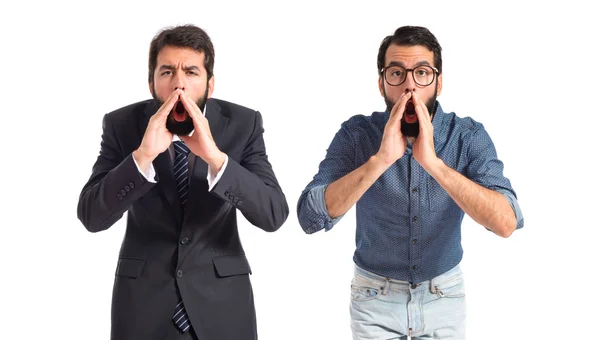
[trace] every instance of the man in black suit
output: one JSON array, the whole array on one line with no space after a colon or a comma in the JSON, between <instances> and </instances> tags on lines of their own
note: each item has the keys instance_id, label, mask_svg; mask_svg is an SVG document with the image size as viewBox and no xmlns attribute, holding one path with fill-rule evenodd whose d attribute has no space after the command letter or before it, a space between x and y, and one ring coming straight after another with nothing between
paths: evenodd
<instances>
[{"instance_id":1,"label":"man in black suit","mask_svg":"<svg viewBox=\"0 0 600 340\"><path fill-rule=\"evenodd\" d=\"M113 292L111 339L257 339L255 310L250 279L251 270L239 238L236 219L237 208L250 223L268 232L276 231L287 219L289 208L267 157L263 137L262 119L259 112L225 101L211 98L214 86L214 51L210 38L202 29L191 25L184 25L163 30L156 35L150 45L149 62L149 85L153 98L118 109L104 116L101 148L90 178L80 193L77 216L89 232L96 232L108 229L127 212L127 226L119 256Z\"/></svg>"}]
</instances>

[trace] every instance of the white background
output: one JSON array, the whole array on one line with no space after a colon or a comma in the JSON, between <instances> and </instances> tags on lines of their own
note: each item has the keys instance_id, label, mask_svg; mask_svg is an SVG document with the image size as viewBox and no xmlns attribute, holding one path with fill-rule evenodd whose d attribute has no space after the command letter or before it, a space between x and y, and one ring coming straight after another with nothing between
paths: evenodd
<instances>
[{"instance_id":1,"label":"white background","mask_svg":"<svg viewBox=\"0 0 600 340\"><path fill-rule=\"evenodd\" d=\"M385 109L377 87L376 57L380 41L399 26L409 24L426 26L438 37L443 49L444 89L439 99L444 109L482 122L492 137L525 216L525 227L506 239L498 238L466 217L463 225L464 271L466 277L468 309L467 327L469 339L535 339L592 338L598 315L598 191L598 59L598 18L590 6L574 1L530 6L526 1L472 4L403 1L335 4L328 1L262 4L230 3L223 1L101 2L27 1L0 5L1 127L2 163L0 177L3 202L0 209L1 312L0 339L108 339L110 330L110 303L117 256L125 228L124 218L107 231L89 234L75 216L78 197L99 151L102 115L117 108L150 97L147 82L147 56L150 39L164 26L191 22L207 30L216 48L214 96L259 110L263 114L267 151L290 207L289 219L277 233L266 233L250 225L241 217L240 232L252 269L260 339L349 339L349 288L352 275L355 224L354 209L330 232L305 235L297 222L296 205L299 194L312 177L339 125L351 116Z\"/></svg>"}]
</instances>

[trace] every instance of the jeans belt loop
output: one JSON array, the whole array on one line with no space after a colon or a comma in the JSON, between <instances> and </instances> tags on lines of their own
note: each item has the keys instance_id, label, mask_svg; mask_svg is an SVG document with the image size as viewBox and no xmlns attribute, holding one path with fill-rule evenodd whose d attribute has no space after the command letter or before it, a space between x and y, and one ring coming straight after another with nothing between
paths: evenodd
<instances>
[{"instance_id":1,"label":"jeans belt loop","mask_svg":"<svg viewBox=\"0 0 600 340\"><path fill-rule=\"evenodd\" d=\"M385 282L385 286L384 286L382 291L382 295L386 295L389 290L390 284L390 279L388 278L386 278Z\"/></svg>"}]
</instances>

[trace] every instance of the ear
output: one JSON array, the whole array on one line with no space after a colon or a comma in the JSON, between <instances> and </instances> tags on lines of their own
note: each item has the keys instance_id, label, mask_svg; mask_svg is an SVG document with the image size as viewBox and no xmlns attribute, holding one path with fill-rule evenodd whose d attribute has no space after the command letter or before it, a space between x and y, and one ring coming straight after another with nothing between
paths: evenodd
<instances>
[{"instance_id":1,"label":"ear","mask_svg":"<svg viewBox=\"0 0 600 340\"><path fill-rule=\"evenodd\" d=\"M149 83L149 90L151 95L153 95L153 82L149 82L148 85Z\"/></svg>"},{"instance_id":2,"label":"ear","mask_svg":"<svg viewBox=\"0 0 600 340\"><path fill-rule=\"evenodd\" d=\"M214 90L214 83L215 79L214 75L213 75L208 82L208 92L207 99L211 97Z\"/></svg>"},{"instance_id":3,"label":"ear","mask_svg":"<svg viewBox=\"0 0 600 340\"><path fill-rule=\"evenodd\" d=\"M381 75L378 78L378 85L380 92L381 96L385 98L383 79Z\"/></svg>"},{"instance_id":4,"label":"ear","mask_svg":"<svg viewBox=\"0 0 600 340\"><path fill-rule=\"evenodd\" d=\"M440 96L442 91L443 77L441 73L438 77L438 79L436 91L436 96Z\"/></svg>"}]
</instances>

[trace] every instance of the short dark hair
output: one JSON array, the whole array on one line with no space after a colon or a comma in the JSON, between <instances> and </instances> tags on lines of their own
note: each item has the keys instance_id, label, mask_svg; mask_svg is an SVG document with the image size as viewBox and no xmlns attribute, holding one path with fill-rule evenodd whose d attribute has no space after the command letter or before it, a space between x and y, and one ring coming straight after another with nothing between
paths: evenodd
<instances>
[{"instance_id":1,"label":"short dark hair","mask_svg":"<svg viewBox=\"0 0 600 340\"><path fill-rule=\"evenodd\" d=\"M434 64L433 66L437 68L440 74L442 73L442 64L441 47L435 36L425 27L413 26L401 26L392 35L385 37L381 43L377 59L378 74L385 65L385 55L390 45L393 44L401 46L424 46L434 53Z\"/></svg>"},{"instance_id":2,"label":"short dark hair","mask_svg":"<svg viewBox=\"0 0 600 340\"><path fill-rule=\"evenodd\" d=\"M149 83L153 83L153 78L154 72L157 66L157 57L159 53L164 47L168 46L188 48L192 49L198 52L204 52L204 65L209 79L213 76L214 58L214 48L210 38L206 32L200 28L193 25L189 24L173 27L168 27L163 29L157 33L151 42L149 51L148 76Z\"/></svg>"}]
</instances>

